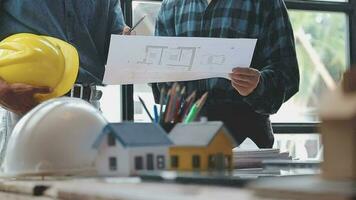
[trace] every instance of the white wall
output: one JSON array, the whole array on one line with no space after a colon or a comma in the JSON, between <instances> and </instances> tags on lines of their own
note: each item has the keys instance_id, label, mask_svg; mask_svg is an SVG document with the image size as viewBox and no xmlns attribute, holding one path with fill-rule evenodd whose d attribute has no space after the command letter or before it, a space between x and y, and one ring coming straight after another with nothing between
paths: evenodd
<instances>
[{"instance_id":1,"label":"white wall","mask_svg":"<svg viewBox=\"0 0 356 200\"><path fill-rule=\"evenodd\" d=\"M122 146L117 140L116 142L116 146L109 147L107 143L107 135L102 141L99 147L98 153L98 157L96 159L96 166L99 176L126 176L135 175L138 173L135 169L135 156L142 156L143 166L143 170L147 170L147 160L146 158L147 154L153 154L153 163L154 169L157 169L157 156L164 156L164 168L166 169L168 165L168 158L169 160L168 151L168 146L143 147L131 147L127 149ZM117 161L117 171L110 171L109 164L109 157L116 157Z\"/></svg>"},{"instance_id":2,"label":"white wall","mask_svg":"<svg viewBox=\"0 0 356 200\"><path fill-rule=\"evenodd\" d=\"M135 174L137 173L135 169L135 157L138 156L142 156L143 160L143 169L146 170L147 166L147 162L146 158L147 154L153 154L154 158L153 162L155 171L157 168L157 157L158 155L162 155L165 156L165 168L167 168L168 164L168 157L169 159L168 152L168 146L159 146L157 147L136 147L129 150L130 160L131 170L130 174Z\"/></svg>"},{"instance_id":3,"label":"white wall","mask_svg":"<svg viewBox=\"0 0 356 200\"><path fill-rule=\"evenodd\" d=\"M117 141L116 142L116 146L110 147L108 146L107 141L107 137L104 137L106 138L102 140L102 143L99 148L98 156L96 160L96 165L98 172L100 176L129 176L130 172L129 158L129 154L127 149L123 148L121 144ZM109 166L109 158L112 157L116 157L117 161L117 171L110 171Z\"/></svg>"}]
</instances>

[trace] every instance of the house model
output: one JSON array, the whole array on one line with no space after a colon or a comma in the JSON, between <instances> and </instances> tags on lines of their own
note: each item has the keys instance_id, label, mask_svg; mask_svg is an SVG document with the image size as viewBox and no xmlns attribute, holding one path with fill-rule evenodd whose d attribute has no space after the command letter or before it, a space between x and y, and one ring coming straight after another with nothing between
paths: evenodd
<instances>
[{"instance_id":1,"label":"house model","mask_svg":"<svg viewBox=\"0 0 356 200\"><path fill-rule=\"evenodd\" d=\"M351 88L356 86L348 79L352 78L356 81L356 78L346 74L343 86L334 91L325 98L321 105L320 114L322 120L321 131L324 148L324 160L322 167L323 177L327 179L336 180L356 180L356 90Z\"/></svg>"},{"instance_id":2,"label":"house model","mask_svg":"<svg viewBox=\"0 0 356 200\"><path fill-rule=\"evenodd\" d=\"M196 122L198 123L181 124L177 124L170 133L169 136L174 145L169 149L170 159L170 169L175 170L189 171L192 170L199 170L203 171L210 170L217 170L232 169L232 149L237 146L235 141L231 135L221 122Z\"/></svg>"},{"instance_id":3,"label":"house model","mask_svg":"<svg viewBox=\"0 0 356 200\"><path fill-rule=\"evenodd\" d=\"M98 174L102 176L127 176L136 175L138 170L162 170L166 169L168 160L168 151L172 143L163 129L159 125L148 123L115 123L113 124L108 124L96 140L93 146L94 148L98 149L98 155L95 162Z\"/></svg>"}]
</instances>

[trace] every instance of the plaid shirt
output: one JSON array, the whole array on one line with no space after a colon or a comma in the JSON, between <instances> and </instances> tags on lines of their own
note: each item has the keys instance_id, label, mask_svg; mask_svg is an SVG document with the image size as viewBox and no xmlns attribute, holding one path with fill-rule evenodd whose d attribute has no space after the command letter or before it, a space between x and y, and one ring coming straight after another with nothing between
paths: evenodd
<instances>
[{"instance_id":1,"label":"plaid shirt","mask_svg":"<svg viewBox=\"0 0 356 200\"><path fill-rule=\"evenodd\" d=\"M258 113L266 115L276 113L284 102L290 98L298 91L299 85L299 73L295 50L293 31L290 23L285 4L282 0L214 0L209 4L204 0L163 0L162 6L158 16L156 24L155 35L160 36L212 37L225 38L257 38L258 40L252 62L251 67L258 69L261 73L261 78L259 84L252 94L246 97L242 97L232 86L229 80L218 78L196 81L184 82L189 91L198 90L201 95L204 91L209 91L209 95L208 104L224 103L245 104L249 105ZM154 85L155 98L158 96L158 91L162 84Z\"/></svg>"}]
</instances>

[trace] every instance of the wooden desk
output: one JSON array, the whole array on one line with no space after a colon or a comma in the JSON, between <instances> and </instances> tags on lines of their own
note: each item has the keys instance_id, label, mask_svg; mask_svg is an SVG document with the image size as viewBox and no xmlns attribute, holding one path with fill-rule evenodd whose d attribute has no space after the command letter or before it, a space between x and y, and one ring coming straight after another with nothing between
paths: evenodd
<instances>
[{"instance_id":1,"label":"wooden desk","mask_svg":"<svg viewBox=\"0 0 356 200\"><path fill-rule=\"evenodd\" d=\"M82 200L92 199L109 200L117 199L124 200L197 200L209 200L222 199L226 200L233 199L251 199L252 195L249 191L230 187L207 186L171 184L167 183L146 183L134 178L132 179L110 178L104 179L68 179L62 179L60 180L53 179L41 181L39 180L0 180L0 199L17 200L47 200L52 199L71 200L75 199Z\"/></svg>"}]
</instances>

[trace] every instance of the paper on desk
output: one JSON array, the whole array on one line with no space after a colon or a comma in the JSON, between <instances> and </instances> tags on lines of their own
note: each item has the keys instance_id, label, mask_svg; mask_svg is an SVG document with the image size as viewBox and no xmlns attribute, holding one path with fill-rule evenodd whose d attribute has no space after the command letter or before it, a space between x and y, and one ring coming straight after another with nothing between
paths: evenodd
<instances>
[{"instance_id":1,"label":"paper on desk","mask_svg":"<svg viewBox=\"0 0 356 200\"><path fill-rule=\"evenodd\" d=\"M122 84L140 84L158 82L167 82L195 80L220 77L223 78L228 78L228 74L236 67L248 67L250 66L257 39L234 39L212 38L182 37L165 37L143 36L128 36L112 35L111 42L104 80L104 84L109 84L113 85Z\"/></svg>"}]
</instances>

